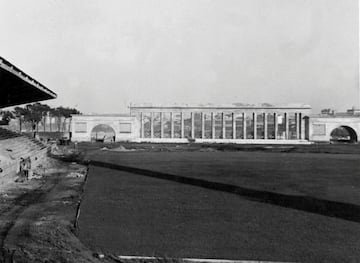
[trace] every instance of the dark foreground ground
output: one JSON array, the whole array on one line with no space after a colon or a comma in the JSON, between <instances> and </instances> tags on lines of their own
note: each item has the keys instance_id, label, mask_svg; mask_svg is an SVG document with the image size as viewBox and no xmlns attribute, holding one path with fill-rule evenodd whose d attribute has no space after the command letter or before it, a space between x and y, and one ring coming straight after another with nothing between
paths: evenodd
<instances>
[{"instance_id":1,"label":"dark foreground ground","mask_svg":"<svg viewBox=\"0 0 360 263\"><path fill-rule=\"evenodd\" d=\"M81 240L93 250L119 255L130 255L180 257L317 262L358 262L360 257L360 164L359 146L322 146L305 149L299 147L251 148L247 149L187 146L124 145L138 151L99 151L99 145L81 145L82 149L87 152L87 157L92 160L81 210L78 233ZM318 147L326 147L322 151Z\"/></svg>"}]
</instances>

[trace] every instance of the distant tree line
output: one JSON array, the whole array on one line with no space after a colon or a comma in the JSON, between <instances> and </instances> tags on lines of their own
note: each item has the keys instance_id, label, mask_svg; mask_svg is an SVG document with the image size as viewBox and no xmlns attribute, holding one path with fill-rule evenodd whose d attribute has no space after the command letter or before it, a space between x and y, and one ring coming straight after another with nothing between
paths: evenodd
<instances>
[{"instance_id":1,"label":"distant tree line","mask_svg":"<svg viewBox=\"0 0 360 263\"><path fill-rule=\"evenodd\" d=\"M43 128L44 132L46 128L46 120L55 119L55 127L52 127L50 120L49 131L61 131L62 127L66 126L66 121L70 118L72 114L81 114L78 110L74 108L64 107L60 106L60 107L53 108L48 105L39 103L29 104L23 107L15 107L12 111L0 111L0 124L5 125L9 124L12 119L17 119L19 122L19 130L22 131L22 126L25 124L30 124L32 131L39 131L39 123Z\"/></svg>"}]
</instances>

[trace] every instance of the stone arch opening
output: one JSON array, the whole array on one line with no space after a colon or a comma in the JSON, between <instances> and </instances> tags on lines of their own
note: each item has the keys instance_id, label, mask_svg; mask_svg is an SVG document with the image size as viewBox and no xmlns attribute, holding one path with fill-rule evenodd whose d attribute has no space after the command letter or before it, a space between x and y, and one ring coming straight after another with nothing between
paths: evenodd
<instances>
[{"instance_id":1,"label":"stone arch opening","mask_svg":"<svg viewBox=\"0 0 360 263\"><path fill-rule=\"evenodd\" d=\"M98 124L92 129L91 134L91 141L100 142L114 142L116 138L115 136L116 136L115 130L109 125L105 124Z\"/></svg>"},{"instance_id":2,"label":"stone arch opening","mask_svg":"<svg viewBox=\"0 0 360 263\"><path fill-rule=\"evenodd\" d=\"M358 141L358 137L356 131L352 128L348 126L339 126L332 131L330 135L330 141L334 142L353 143L357 142Z\"/></svg>"}]
</instances>

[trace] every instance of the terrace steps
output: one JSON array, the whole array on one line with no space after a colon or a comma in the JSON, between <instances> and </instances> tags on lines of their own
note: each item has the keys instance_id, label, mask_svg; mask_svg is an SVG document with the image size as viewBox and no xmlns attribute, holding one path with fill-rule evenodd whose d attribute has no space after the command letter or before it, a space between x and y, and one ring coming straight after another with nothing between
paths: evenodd
<instances>
[{"instance_id":1,"label":"terrace steps","mask_svg":"<svg viewBox=\"0 0 360 263\"><path fill-rule=\"evenodd\" d=\"M48 147L44 144L28 136L17 133L6 129L0 128L0 167L1 169L0 176L15 175L19 168L19 163L21 158L26 158L30 157L32 166L33 169L42 162L46 156L48 151Z\"/></svg>"}]
</instances>

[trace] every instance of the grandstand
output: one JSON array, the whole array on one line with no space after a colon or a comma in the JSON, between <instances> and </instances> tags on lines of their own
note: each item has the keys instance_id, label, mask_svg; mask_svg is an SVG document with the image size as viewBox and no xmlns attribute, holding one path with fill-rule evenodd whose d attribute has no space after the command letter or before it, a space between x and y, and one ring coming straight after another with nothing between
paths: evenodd
<instances>
[{"instance_id":1,"label":"grandstand","mask_svg":"<svg viewBox=\"0 0 360 263\"><path fill-rule=\"evenodd\" d=\"M2 90L2 95L0 99L0 109L3 108L28 103L56 98L56 94L34 79L29 76L6 60L0 57L0 86ZM40 164L48 152L48 147L44 144L26 135L0 128L0 177L8 175L13 175L18 171L20 159L30 157L33 168Z\"/></svg>"}]
</instances>

